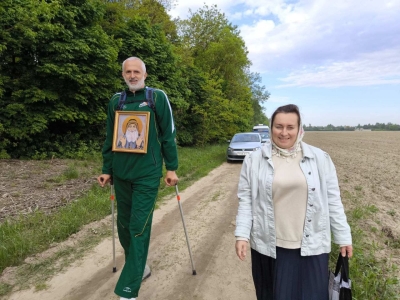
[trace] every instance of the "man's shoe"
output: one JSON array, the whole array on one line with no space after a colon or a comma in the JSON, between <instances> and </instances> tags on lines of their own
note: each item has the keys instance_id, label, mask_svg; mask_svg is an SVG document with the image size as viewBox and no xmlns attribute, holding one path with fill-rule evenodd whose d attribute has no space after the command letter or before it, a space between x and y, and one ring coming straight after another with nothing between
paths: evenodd
<instances>
[{"instance_id":1,"label":"man's shoe","mask_svg":"<svg viewBox=\"0 0 400 300\"><path fill-rule=\"evenodd\" d=\"M142 281L150 277L151 276L151 272L150 268L146 263L142 279Z\"/></svg>"},{"instance_id":2,"label":"man's shoe","mask_svg":"<svg viewBox=\"0 0 400 300\"><path fill-rule=\"evenodd\" d=\"M144 280L151 276L151 272L150 268L146 263L143 275L142 280ZM120 300L136 300L136 298L127 298L121 297Z\"/></svg>"}]
</instances>

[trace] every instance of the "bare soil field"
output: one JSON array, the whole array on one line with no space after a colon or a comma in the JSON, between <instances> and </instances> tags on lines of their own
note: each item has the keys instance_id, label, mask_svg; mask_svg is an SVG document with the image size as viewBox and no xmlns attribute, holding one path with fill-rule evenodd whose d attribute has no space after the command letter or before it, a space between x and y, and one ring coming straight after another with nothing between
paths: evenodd
<instances>
[{"instance_id":1,"label":"bare soil field","mask_svg":"<svg viewBox=\"0 0 400 300\"><path fill-rule=\"evenodd\" d=\"M181 197L197 275L193 277L181 220L175 197L166 200L155 213L148 262L152 269L152 276L143 282L138 300L153 299L180 300L217 300L221 299L242 300L251 300L256 299L251 277L250 256L243 262L239 261L234 252L234 232L237 203L236 192L241 163L225 163L181 193ZM399 226L400 208L400 132L306 132L305 142L321 148L330 154L336 166L345 209L349 212L360 203L366 207L375 207L373 215L367 219L360 219L360 225L368 235L371 242L377 243L379 250L377 254L378 258L390 258L400 267L400 230ZM15 291L5 299L37 300L56 299L74 300L89 299L118 299L113 290L124 260L122 250L117 240L117 273L112 273L112 247L111 238L106 238L92 250L48 281L44 290L36 291L33 287L29 290ZM9 200L10 191L25 191L29 185L29 192L22 192L12 198L13 210L8 209L8 202L0 201L0 212L15 212L19 208L28 213L25 202L36 203L37 210L50 205L42 205L40 199L46 199L45 193L55 193L51 188L44 189L31 183L32 175L38 183L45 181L46 171L35 172L35 165L43 162L20 162L0 161L2 168L14 173L18 179L11 183L4 180L5 173L0 173L2 179L0 197ZM67 181L63 183L63 188L72 200L75 186ZM0 280L12 281L13 268L7 268L1 275ZM73 239L85 239L86 228L65 243L73 243ZM67 168L59 161L59 172ZM97 223L110 223L109 217ZM22 168L26 176L17 176ZM94 228L97 224L90 224L90 228ZM90 181L94 177L89 176L86 180ZM53 176L59 176L55 170ZM36 258L47 254L40 254Z\"/></svg>"},{"instance_id":2,"label":"bare soil field","mask_svg":"<svg viewBox=\"0 0 400 300\"><path fill-rule=\"evenodd\" d=\"M80 161L53 159L51 160L38 161L28 160L0 160L0 223L6 219L4 218L15 216L19 214L27 214L36 210L41 210L47 213L50 213L61 206L66 205L87 191L92 185L96 181L95 176L98 172L95 167L93 162L89 163Z\"/></svg>"},{"instance_id":3,"label":"bare soil field","mask_svg":"<svg viewBox=\"0 0 400 300\"><path fill-rule=\"evenodd\" d=\"M376 132L306 132L305 142L319 147L329 153L336 167L340 185L343 202L347 211L353 208L356 203L369 208L377 207L377 210L369 220L361 219L359 224L370 238L370 242L376 242L380 250L376 253L381 258L391 259L400 269L400 152L400 132Z\"/></svg>"}]
</instances>

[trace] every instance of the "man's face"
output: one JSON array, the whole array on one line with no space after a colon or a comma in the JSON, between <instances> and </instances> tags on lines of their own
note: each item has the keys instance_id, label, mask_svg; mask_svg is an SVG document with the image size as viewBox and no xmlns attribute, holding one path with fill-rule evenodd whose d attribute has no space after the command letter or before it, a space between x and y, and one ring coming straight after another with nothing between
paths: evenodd
<instances>
[{"instance_id":1,"label":"man's face","mask_svg":"<svg viewBox=\"0 0 400 300\"><path fill-rule=\"evenodd\" d=\"M128 123L127 130L127 131L132 132L137 131L137 129L136 124L132 123L130 123L129 125Z\"/></svg>"},{"instance_id":2,"label":"man's face","mask_svg":"<svg viewBox=\"0 0 400 300\"><path fill-rule=\"evenodd\" d=\"M122 73L122 75L126 83L131 91L135 91L145 87L145 82L143 81L147 78L147 73L144 72L143 67L143 66L140 60L127 60L124 65L124 69Z\"/></svg>"}]
</instances>

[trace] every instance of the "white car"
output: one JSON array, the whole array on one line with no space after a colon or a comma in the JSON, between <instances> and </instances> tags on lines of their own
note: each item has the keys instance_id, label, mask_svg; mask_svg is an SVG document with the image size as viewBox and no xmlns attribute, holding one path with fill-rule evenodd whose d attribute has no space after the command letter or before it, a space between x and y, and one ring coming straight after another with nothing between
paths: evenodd
<instances>
[{"instance_id":1,"label":"white car","mask_svg":"<svg viewBox=\"0 0 400 300\"><path fill-rule=\"evenodd\" d=\"M247 132L243 133L238 133L234 135L228 147L227 152L227 162L238 160L243 160L246 155L261 148L262 144L262 140L260 134L256 132Z\"/></svg>"}]
</instances>

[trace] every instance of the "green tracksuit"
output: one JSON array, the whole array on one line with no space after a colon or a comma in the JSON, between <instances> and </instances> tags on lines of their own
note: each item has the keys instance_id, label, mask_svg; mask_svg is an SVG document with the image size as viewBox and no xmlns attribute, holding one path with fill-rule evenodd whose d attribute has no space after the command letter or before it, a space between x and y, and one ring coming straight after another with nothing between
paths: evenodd
<instances>
[{"instance_id":1,"label":"green tracksuit","mask_svg":"<svg viewBox=\"0 0 400 300\"><path fill-rule=\"evenodd\" d=\"M137 297L139 291L146 262L149 244L153 212L162 173L163 159L167 170L176 171L178 167L177 149L175 139L176 133L171 108L166 94L160 90L154 90L155 113L146 103L145 88L133 93L127 90L127 98L121 111L145 111L150 112L147 153L112 152L112 147L114 128L115 112L117 108L120 94L115 94L109 102L107 116L107 134L103 149L103 174L109 174L113 176L117 203L117 225L119 238L125 253L125 264L115 289L115 293L121 297L130 298Z\"/></svg>"}]
</instances>

